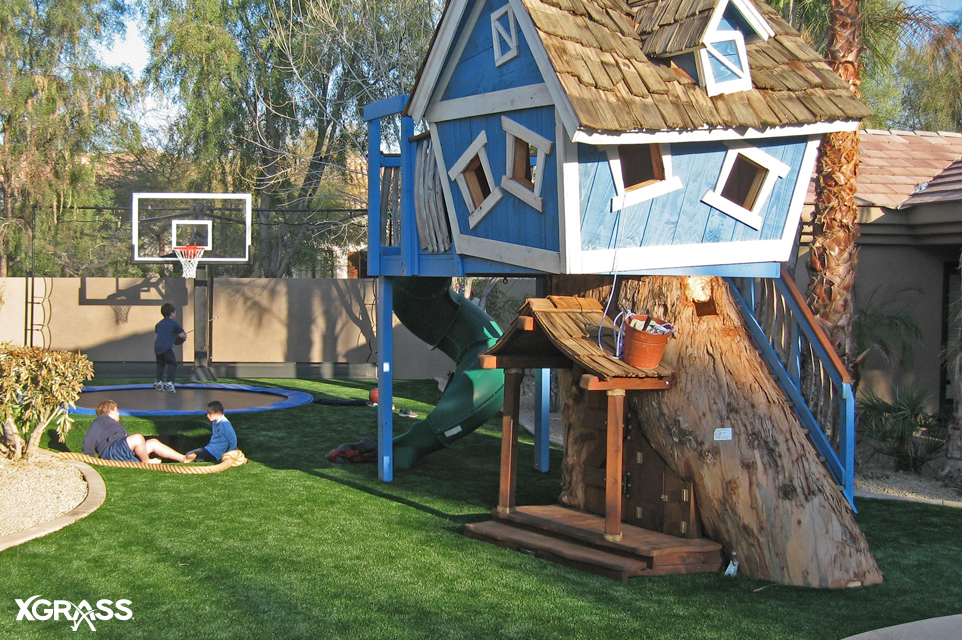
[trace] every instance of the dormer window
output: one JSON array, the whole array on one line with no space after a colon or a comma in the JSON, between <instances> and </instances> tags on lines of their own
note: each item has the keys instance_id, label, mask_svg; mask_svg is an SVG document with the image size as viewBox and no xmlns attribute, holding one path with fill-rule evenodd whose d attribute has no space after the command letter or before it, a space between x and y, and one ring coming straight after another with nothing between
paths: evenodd
<instances>
[{"instance_id":1,"label":"dormer window","mask_svg":"<svg viewBox=\"0 0 962 640\"><path fill-rule=\"evenodd\" d=\"M551 153L553 144L544 137L506 117L502 116L501 123L506 135L506 170L500 184L502 188L540 212L543 212L542 186L547 155Z\"/></svg>"},{"instance_id":2,"label":"dormer window","mask_svg":"<svg viewBox=\"0 0 962 640\"><path fill-rule=\"evenodd\" d=\"M702 197L703 202L758 231L762 224L761 212L778 178L786 178L791 168L758 148L729 145L716 186Z\"/></svg>"},{"instance_id":3,"label":"dormer window","mask_svg":"<svg viewBox=\"0 0 962 640\"><path fill-rule=\"evenodd\" d=\"M709 96L753 89L751 79L746 43L767 39L774 36L774 31L754 5L746 0L721 0L712 15L701 38L701 47L693 51L700 85L704 87Z\"/></svg>"},{"instance_id":4,"label":"dormer window","mask_svg":"<svg viewBox=\"0 0 962 640\"><path fill-rule=\"evenodd\" d=\"M719 30L714 33L711 40L705 42L705 47L697 52L696 60L699 75L709 96L740 91L750 90L752 86L744 37L740 31Z\"/></svg>"},{"instance_id":5,"label":"dormer window","mask_svg":"<svg viewBox=\"0 0 962 640\"><path fill-rule=\"evenodd\" d=\"M449 178L457 183L469 212L469 227L473 229L487 214L504 194L495 184L486 152L486 135L483 130L448 171Z\"/></svg>"},{"instance_id":6,"label":"dormer window","mask_svg":"<svg viewBox=\"0 0 962 640\"><path fill-rule=\"evenodd\" d=\"M681 188L682 184L680 178L672 175L669 145L653 144L609 146L605 148L612 174L616 193L611 202L611 211L618 211L632 205L638 204Z\"/></svg>"},{"instance_id":7,"label":"dormer window","mask_svg":"<svg viewBox=\"0 0 962 640\"><path fill-rule=\"evenodd\" d=\"M491 13L491 29L493 41L493 49L495 60L495 66L500 66L519 55L517 27L515 16L508 3Z\"/></svg>"}]
</instances>

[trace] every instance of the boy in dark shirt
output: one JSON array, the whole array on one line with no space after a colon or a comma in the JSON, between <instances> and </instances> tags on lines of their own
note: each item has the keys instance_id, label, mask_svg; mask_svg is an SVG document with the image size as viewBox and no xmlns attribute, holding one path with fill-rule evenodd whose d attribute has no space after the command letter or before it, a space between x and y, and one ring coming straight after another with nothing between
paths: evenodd
<instances>
[{"instance_id":1,"label":"boy in dark shirt","mask_svg":"<svg viewBox=\"0 0 962 640\"><path fill-rule=\"evenodd\" d=\"M176 313L176 307L170 303L165 303L161 308L161 312L164 317L155 327L155 338L154 349L156 360L156 372L154 390L175 393L174 381L176 376L177 364L177 359L173 349L176 344L181 344L185 341L187 336L184 330L173 318ZM166 383L164 380L166 372Z\"/></svg>"},{"instance_id":2,"label":"boy in dark shirt","mask_svg":"<svg viewBox=\"0 0 962 640\"><path fill-rule=\"evenodd\" d=\"M113 400L103 400L96 408L97 418L93 421L84 438L82 449L83 453L90 456L98 456L102 459L133 462L160 463L159 459L150 457L151 453L163 458L185 463L191 462L197 457L194 453L182 454L171 448L154 438L147 439L141 434L128 434L125 428L119 421L120 416L118 405Z\"/></svg>"}]
</instances>

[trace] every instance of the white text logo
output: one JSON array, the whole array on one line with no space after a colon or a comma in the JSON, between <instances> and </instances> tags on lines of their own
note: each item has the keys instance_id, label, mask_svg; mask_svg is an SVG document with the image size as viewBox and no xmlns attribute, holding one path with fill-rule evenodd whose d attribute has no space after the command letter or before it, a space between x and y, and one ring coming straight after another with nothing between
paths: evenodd
<instances>
[{"instance_id":1,"label":"white text logo","mask_svg":"<svg viewBox=\"0 0 962 640\"><path fill-rule=\"evenodd\" d=\"M78 605L65 600L47 600L36 594L25 601L20 599L15 600L20 609L16 621L44 621L52 619L58 621L62 618L73 623L72 629L76 631L82 623L86 623L92 631L96 631L93 621L120 620L129 620L134 616L129 606L133 603L125 598L115 601L107 599L98 600L93 608L86 600L82 600Z\"/></svg>"}]
</instances>

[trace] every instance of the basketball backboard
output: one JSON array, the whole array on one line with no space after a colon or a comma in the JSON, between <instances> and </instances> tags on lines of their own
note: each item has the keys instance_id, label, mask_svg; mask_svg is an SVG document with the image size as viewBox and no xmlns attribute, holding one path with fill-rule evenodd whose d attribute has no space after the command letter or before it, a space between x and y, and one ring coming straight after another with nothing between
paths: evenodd
<instances>
[{"instance_id":1,"label":"basketball backboard","mask_svg":"<svg viewBox=\"0 0 962 640\"><path fill-rule=\"evenodd\" d=\"M252 212L252 199L250 194L182 193L134 193L132 197L132 254L134 263L177 263L178 259L173 250L175 246L196 245L206 249L199 263L222 264L246 264L250 261Z\"/></svg>"}]
</instances>

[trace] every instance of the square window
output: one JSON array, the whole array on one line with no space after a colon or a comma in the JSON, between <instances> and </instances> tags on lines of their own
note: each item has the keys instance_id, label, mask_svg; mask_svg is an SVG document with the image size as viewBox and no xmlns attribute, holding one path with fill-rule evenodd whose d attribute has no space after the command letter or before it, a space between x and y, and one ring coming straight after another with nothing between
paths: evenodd
<instances>
[{"instance_id":1,"label":"square window","mask_svg":"<svg viewBox=\"0 0 962 640\"><path fill-rule=\"evenodd\" d=\"M606 148L616 194L611 200L611 211L617 211L644 202L679 189L683 186L680 178L672 175L669 145L653 144L642 144L638 145L619 145Z\"/></svg>"},{"instance_id":2,"label":"square window","mask_svg":"<svg viewBox=\"0 0 962 640\"><path fill-rule=\"evenodd\" d=\"M491 187L484 173L480 156L476 155L471 160L463 172L464 178L467 184L471 199L475 209L481 206L484 201L491 193Z\"/></svg>"},{"instance_id":3,"label":"square window","mask_svg":"<svg viewBox=\"0 0 962 640\"><path fill-rule=\"evenodd\" d=\"M761 212L778 179L787 177L790 167L760 149L746 146L742 143L730 143L715 188L709 191L702 197L702 201L717 210L757 230L761 229L762 221Z\"/></svg>"},{"instance_id":4,"label":"square window","mask_svg":"<svg viewBox=\"0 0 962 640\"><path fill-rule=\"evenodd\" d=\"M472 229L486 216L502 196L502 190L495 186L492 173L486 152L486 134L482 131L461 155L448 172L449 178L457 183L469 213L468 224Z\"/></svg>"},{"instance_id":5,"label":"square window","mask_svg":"<svg viewBox=\"0 0 962 640\"><path fill-rule=\"evenodd\" d=\"M622 177L625 190L631 191L665 179L664 166L660 149L660 145L619 145L618 152L621 164Z\"/></svg>"},{"instance_id":6,"label":"square window","mask_svg":"<svg viewBox=\"0 0 962 640\"><path fill-rule=\"evenodd\" d=\"M738 154L735 160L730 173L721 193L722 197L748 210L753 210L762 186L768 173L768 170L747 158L742 154Z\"/></svg>"},{"instance_id":7,"label":"square window","mask_svg":"<svg viewBox=\"0 0 962 640\"><path fill-rule=\"evenodd\" d=\"M527 188L533 191L534 187L532 160L537 154L537 149L522 139L513 136L509 136L513 141L514 152L513 163L513 179Z\"/></svg>"},{"instance_id":8,"label":"square window","mask_svg":"<svg viewBox=\"0 0 962 640\"><path fill-rule=\"evenodd\" d=\"M542 183L547 156L552 152L553 144L550 140L515 121L502 115L501 124L506 136L506 170L500 184L501 188L539 211L543 213Z\"/></svg>"}]
</instances>

